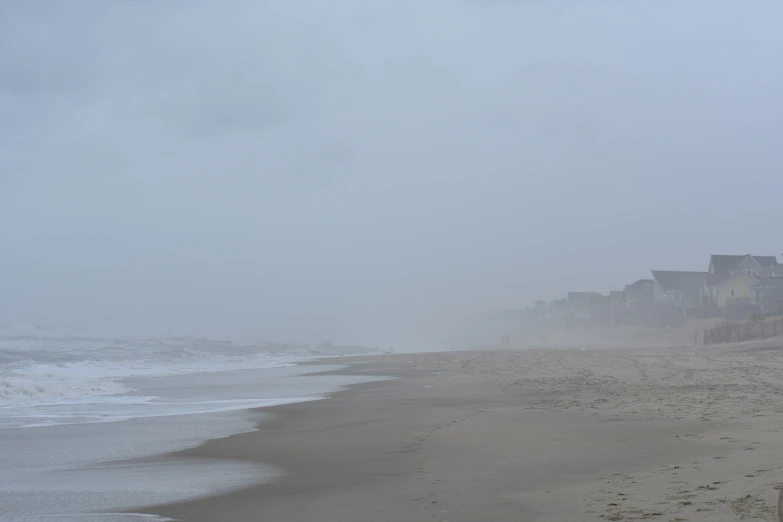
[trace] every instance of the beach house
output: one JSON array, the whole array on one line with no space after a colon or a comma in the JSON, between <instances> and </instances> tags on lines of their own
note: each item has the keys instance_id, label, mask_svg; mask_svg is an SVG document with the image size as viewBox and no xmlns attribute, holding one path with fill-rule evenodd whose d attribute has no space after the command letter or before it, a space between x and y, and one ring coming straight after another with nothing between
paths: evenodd
<instances>
[{"instance_id":1,"label":"beach house","mask_svg":"<svg viewBox=\"0 0 783 522\"><path fill-rule=\"evenodd\" d=\"M706 284L709 272L677 271L666 271L652 270L654 285L654 297L656 306L666 308L681 308L685 313L689 309L701 306L701 296Z\"/></svg>"}]
</instances>

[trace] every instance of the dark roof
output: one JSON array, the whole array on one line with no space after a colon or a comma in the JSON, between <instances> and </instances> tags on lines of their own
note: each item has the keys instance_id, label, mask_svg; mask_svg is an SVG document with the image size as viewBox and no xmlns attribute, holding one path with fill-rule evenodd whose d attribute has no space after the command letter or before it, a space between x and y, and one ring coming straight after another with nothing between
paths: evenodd
<instances>
[{"instance_id":1,"label":"dark roof","mask_svg":"<svg viewBox=\"0 0 783 522\"><path fill-rule=\"evenodd\" d=\"M777 260L775 256L751 256L749 253L744 255L711 255L710 262L714 274L724 277L730 275L731 270L736 270L745 259L750 256L764 268L778 264Z\"/></svg>"},{"instance_id":2,"label":"dark roof","mask_svg":"<svg viewBox=\"0 0 783 522\"><path fill-rule=\"evenodd\" d=\"M750 254L746 254L744 255L712 255L710 259L710 265L712 269L712 273L723 278L730 275L731 270L737 269L741 262L747 258Z\"/></svg>"},{"instance_id":3,"label":"dark roof","mask_svg":"<svg viewBox=\"0 0 783 522\"><path fill-rule=\"evenodd\" d=\"M688 292L696 291L702 288L707 280L709 273L705 272L671 271L652 271L653 277L665 291Z\"/></svg>"},{"instance_id":4,"label":"dark roof","mask_svg":"<svg viewBox=\"0 0 783 522\"><path fill-rule=\"evenodd\" d=\"M730 274L722 275L724 274L714 274L708 273L707 280L707 286L711 287L716 286L720 283L729 278L732 277Z\"/></svg>"},{"instance_id":5,"label":"dark roof","mask_svg":"<svg viewBox=\"0 0 783 522\"><path fill-rule=\"evenodd\" d=\"M568 292L567 300L576 305L587 305L605 303L608 298L596 292Z\"/></svg>"},{"instance_id":6,"label":"dark roof","mask_svg":"<svg viewBox=\"0 0 783 522\"><path fill-rule=\"evenodd\" d=\"M641 279L625 287L625 292L641 299L652 299L654 294L653 285L654 281L651 279Z\"/></svg>"},{"instance_id":7,"label":"dark roof","mask_svg":"<svg viewBox=\"0 0 783 522\"><path fill-rule=\"evenodd\" d=\"M774 265L778 265L778 262L776 256L752 256L762 267L768 267Z\"/></svg>"},{"instance_id":8,"label":"dark roof","mask_svg":"<svg viewBox=\"0 0 783 522\"><path fill-rule=\"evenodd\" d=\"M724 277L718 275L708 274L707 281L707 286L712 287L719 286L731 279L742 276L757 280L758 278L747 274L743 272L737 272Z\"/></svg>"}]
</instances>

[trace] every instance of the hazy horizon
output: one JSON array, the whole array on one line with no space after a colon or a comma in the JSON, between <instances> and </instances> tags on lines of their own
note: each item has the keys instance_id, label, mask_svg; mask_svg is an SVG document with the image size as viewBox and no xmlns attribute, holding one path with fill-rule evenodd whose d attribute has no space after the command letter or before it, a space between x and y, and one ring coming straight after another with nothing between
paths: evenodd
<instances>
[{"instance_id":1,"label":"hazy horizon","mask_svg":"<svg viewBox=\"0 0 783 522\"><path fill-rule=\"evenodd\" d=\"M651 270L706 270L710 253L780 255L780 196L783 185L783 71L776 65L783 37L776 26L783 4L769 1L631 4L617 1L549 2L443 0L259 2L240 0L218 4L204 1L0 2L0 271L3 275L0 323L28 322L132 332L256 336L282 340L387 341L442 337L480 314L563 297L568 290L607 292L649 275Z\"/></svg>"}]
</instances>

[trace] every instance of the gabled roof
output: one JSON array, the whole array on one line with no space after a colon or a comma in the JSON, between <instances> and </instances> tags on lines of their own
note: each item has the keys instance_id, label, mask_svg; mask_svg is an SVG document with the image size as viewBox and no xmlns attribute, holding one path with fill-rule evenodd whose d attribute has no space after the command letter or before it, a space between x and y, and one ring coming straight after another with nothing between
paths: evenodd
<instances>
[{"instance_id":1,"label":"gabled roof","mask_svg":"<svg viewBox=\"0 0 783 522\"><path fill-rule=\"evenodd\" d=\"M605 303L608 298L596 292L568 292L567 300L571 303L577 305L587 305Z\"/></svg>"},{"instance_id":2,"label":"gabled roof","mask_svg":"<svg viewBox=\"0 0 783 522\"><path fill-rule=\"evenodd\" d=\"M739 266L750 254L743 255L711 255L710 262L711 273L722 278L730 275L731 270L736 270Z\"/></svg>"},{"instance_id":3,"label":"gabled roof","mask_svg":"<svg viewBox=\"0 0 783 522\"><path fill-rule=\"evenodd\" d=\"M709 288L716 286L724 280L732 276L730 273L725 275L721 274L720 275L716 274L708 273L706 283Z\"/></svg>"},{"instance_id":4,"label":"gabled roof","mask_svg":"<svg viewBox=\"0 0 783 522\"><path fill-rule=\"evenodd\" d=\"M716 275L725 277L730 275L731 270L737 270L739 266L746 258L751 257L763 268L778 264L776 256L753 256L750 254L743 255L712 255L710 259L710 265L712 272Z\"/></svg>"},{"instance_id":5,"label":"gabled roof","mask_svg":"<svg viewBox=\"0 0 783 522\"><path fill-rule=\"evenodd\" d=\"M654 281L651 279L641 279L625 287L624 292L640 299L652 299L654 294L653 285Z\"/></svg>"},{"instance_id":6,"label":"gabled roof","mask_svg":"<svg viewBox=\"0 0 783 522\"><path fill-rule=\"evenodd\" d=\"M664 291L687 292L692 292L697 291L703 287L707 281L709 273L705 272L671 271L652 271L653 276Z\"/></svg>"},{"instance_id":7,"label":"gabled roof","mask_svg":"<svg viewBox=\"0 0 783 522\"><path fill-rule=\"evenodd\" d=\"M737 278L745 278L749 279L754 282L758 282L758 278L749 275L743 272L739 272L724 278L713 277L711 273L707 283L710 288L724 285L726 283Z\"/></svg>"},{"instance_id":8,"label":"gabled roof","mask_svg":"<svg viewBox=\"0 0 783 522\"><path fill-rule=\"evenodd\" d=\"M762 267L766 268L774 265L778 265L778 262L776 256L752 256Z\"/></svg>"}]
</instances>

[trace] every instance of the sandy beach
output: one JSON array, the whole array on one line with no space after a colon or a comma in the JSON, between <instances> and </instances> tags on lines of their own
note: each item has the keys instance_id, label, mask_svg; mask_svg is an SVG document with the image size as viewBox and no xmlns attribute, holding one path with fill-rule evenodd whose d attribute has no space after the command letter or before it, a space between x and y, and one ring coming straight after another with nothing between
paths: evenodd
<instances>
[{"instance_id":1,"label":"sandy beach","mask_svg":"<svg viewBox=\"0 0 783 522\"><path fill-rule=\"evenodd\" d=\"M578 521L633 520L696 521L775 520L776 485L783 480L783 342L779 339L733 346L686 348L504 350L416 354L344 359L352 365L341 373L395 376L399 379L356 385L325 400L264 409L275 417L260 424L259 431L211 441L178 456L263 462L281 470L280 480L217 496L141 510L187 522L300 521L339 522L394 521Z\"/></svg>"}]
</instances>

